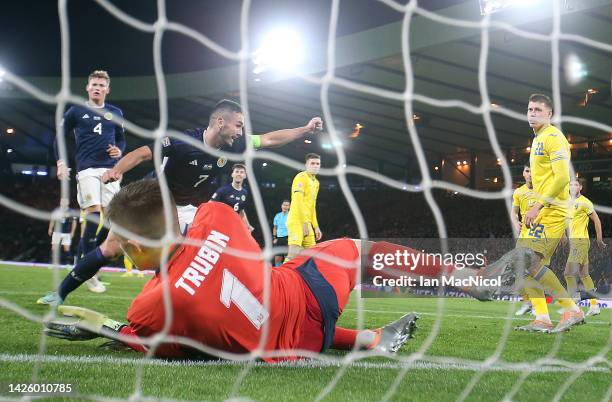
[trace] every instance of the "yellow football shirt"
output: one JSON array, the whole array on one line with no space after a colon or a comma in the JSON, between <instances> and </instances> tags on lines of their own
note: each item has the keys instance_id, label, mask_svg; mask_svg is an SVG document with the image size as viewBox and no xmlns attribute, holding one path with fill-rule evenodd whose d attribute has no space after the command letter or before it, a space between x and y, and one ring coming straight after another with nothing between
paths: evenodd
<instances>
[{"instance_id":1,"label":"yellow football shirt","mask_svg":"<svg viewBox=\"0 0 612 402\"><path fill-rule=\"evenodd\" d=\"M592 203L589 199L582 195L574 201L572 212L573 212L570 229L570 238L589 238L588 228L589 220L589 216L595 211Z\"/></svg>"},{"instance_id":2,"label":"yellow football shirt","mask_svg":"<svg viewBox=\"0 0 612 402\"><path fill-rule=\"evenodd\" d=\"M522 222L525 215L528 210L533 206L536 201L536 198L534 194L533 189L530 189L526 183L516 189L513 194L513 200L512 205L519 208L521 219ZM523 222L521 228L521 232L527 229Z\"/></svg>"},{"instance_id":3,"label":"yellow football shirt","mask_svg":"<svg viewBox=\"0 0 612 402\"><path fill-rule=\"evenodd\" d=\"M513 194L513 201L512 205L518 207L522 218L531 207L532 207L536 200L533 190L529 188L527 183L516 189Z\"/></svg>"},{"instance_id":4,"label":"yellow football shirt","mask_svg":"<svg viewBox=\"0 0 612 402\"><path fill-rule=\"evenodd\" d=\"M297 174L293 180L292 187L291 205L287 219L287 226L294 225L302 225L306 222L312 223L313 228L318 228L318 224L316 212L316 204L319 188L319 182L315 176L304 171Z\"/></svg>"},{"instance_id":5,"label":"yellow football shirt","mask_svg":"<svg viewBox=\"0 0 612 402\"><path fill-rule=\"evenodd\" d=\"M570 215L569 206L570 159L571 155L568 141L560 130L550 125L541 129L535 136L532 143L530 154L530 161L533 189L538 201L546 207L559 212L567 217Z\"/></svg>"}]
</instances>

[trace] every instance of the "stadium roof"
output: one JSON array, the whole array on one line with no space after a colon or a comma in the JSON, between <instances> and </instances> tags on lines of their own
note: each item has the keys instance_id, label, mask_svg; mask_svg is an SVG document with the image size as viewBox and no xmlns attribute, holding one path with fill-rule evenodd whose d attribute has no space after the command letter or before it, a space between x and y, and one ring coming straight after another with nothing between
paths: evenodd
<instances>
[{"instance_id":1,"label":"stadium roof","mask_svg":"<svg viewBox=\"0 0 612 402\"><path fill-rule=\"evenodd\" d=\"M382 3L345 1L341 3L335 56L337 80L329 88L330 107L337 130L345 140L349 164L377 170L382 163L401 172L416 163L408 133L402 97L406 84L402 53L402 14ZM481 47L481 28L444 25L418 13L410 21L409 41L415 93L427 97L414 100L415 123L422 145L432 163L447 155L473 150L492 153L483 116L452 104L431 106L430 99L441 101L460 100L478 109L482 101L478 78ZM122 107L129 120L149 130L157 127L158 98L153 72L153 34L140 32L119 21L95 2L68 2L71 33L71 72L73 93L83 96L84 76L95 67L108 68L113 78L109 101ZM326 39L329 27L330 7L328 1L283 2L255 1L252 6L249 23L253 47L268 27L280 21L291 23L311 41L303 73L312 79L280 78L273 74L249 75L248 104L255 132L305 124L310 116L322 114L320 78L326 73ZM562 1L561 31L609 44L607 48L572 39L559 41L562 114L587 118L612 127L610 92L612 17L612 1ZM526 99L532 92L552 93L552 41L529 39L495 26L489 30L486 84L493 112L492 119L502 149L528 147L531 133L525 122L509 117L503 110L524 114ZM168 87L170 127L180 130L205 123L211 106L221 97L238 97L238 66L191 39L170 31L163 36L163 64ZM0 64L27 82L52 94L60 89L60 45L57 6L51 2L36 3L37 12L29 12L21 1L20 7L5 5L0 38L10 38L11 46L1 46ZM34 99L6 81L0 84L0 138L5 147L13 148L12 161L44 162L54 130L54 106ZM240 2L181 2L168 2L168 19L187 25L232 51L237 51L240 44ZM553 30L551 2L539 2L537 6L492 14L491 20L545 36ZM440 16L478 22L481 18L477 1L421 1L426 8ZM606 130L565 122L563 127L573 140L608 140L610 134ZM155 22L155 1L137 1L117 5L123 11L147 23ZM582 61L588 74L573 86L564 79L569 54ZM321 151L319 138L312 143L283 148L280 152L300 160L305 151ZM351 88L350 82L384 90L381 97ZM590 98L587 107L577 105L591 87L599 92ZM364 126L358 138L346 139L357 121ZM129 137L129 148L142 144L146 140ZM15 128L15 134L5 135L7 127Z\"/></svg>"}]
</instances>

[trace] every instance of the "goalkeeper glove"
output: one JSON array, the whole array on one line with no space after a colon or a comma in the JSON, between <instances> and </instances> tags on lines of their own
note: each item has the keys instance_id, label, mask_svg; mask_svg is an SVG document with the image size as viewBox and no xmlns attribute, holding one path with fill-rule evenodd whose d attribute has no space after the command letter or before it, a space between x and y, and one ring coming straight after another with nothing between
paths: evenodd
<instances>
[{"instance_id":1,"label":"goalkeeper glove","mask_svg":"<svg viewBox=\"0 0 612 402\"><path fill-rule=\"evenodd\" d=\"M119 335L119 331L127 325L113 320L103 314L84 308L73 306L59 306L57 311L64 315L49 322L44 322L47 328L44 332L47 336L74 341L90 340L98 337L115 338Z\"/></svg>"}]
</instances>

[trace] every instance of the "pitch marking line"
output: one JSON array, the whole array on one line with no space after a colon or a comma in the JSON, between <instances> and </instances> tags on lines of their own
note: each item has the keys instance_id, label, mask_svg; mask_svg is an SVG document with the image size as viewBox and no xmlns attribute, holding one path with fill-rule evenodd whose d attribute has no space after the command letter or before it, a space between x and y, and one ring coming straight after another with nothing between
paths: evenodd
<instances>
[{"instance_id":1,"label":"pitch marking line","mask_svg":"<svg viewBox=\"0 0 612 402\"><path fill-rule=\"evenodd\" d=\"M119 365L137 365L178 367L205 366L244 366L246 362L226 361L188 362L176 362L152 359L121 358L109 356L82 356L60 355L12 354L0 354L0 361L7 363L36 363L34 362L69 364L98 364L103 363ZM434 369L479 371L483 369L482 365L475 363L442 363L423 361L418 361L407 366L417 369ZM284 363L270 364L258 362L252 364L261 367L309 368L330 367L340 367L347 364L343 362L304 360L293 363ZM405 368L407 364L400 362L377 363L356 361L348 364L351 368L396 369ZM485 368L488 371L501 371L522 372L530 367L530 363L502 363ZM573 372L574 368L548 365L537 368L535 372ZM607 367L588 367L584 371L593 372L610 372Z\"/></svg>"}]
</instances>

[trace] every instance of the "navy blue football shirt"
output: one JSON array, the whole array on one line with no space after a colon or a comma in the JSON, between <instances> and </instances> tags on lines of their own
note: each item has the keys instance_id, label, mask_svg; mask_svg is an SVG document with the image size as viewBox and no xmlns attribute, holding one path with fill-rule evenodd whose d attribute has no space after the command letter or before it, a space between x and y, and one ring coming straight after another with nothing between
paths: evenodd
<instances>
[{"instance_id":1,"label":"navy blue football shirt","mask_svg":"<svg viewBox=\"0 0 612 402\"><path fill-rule=\"evenodd\" d=\"M107 150L109 144L117 146L123 152L125 148L125 132L123 127L115 118L123 116L122 110L112 105L106 103L100 116L84 106L76 105L69 108L64 115L62 123L66 140L70 140L72 133L76 142L75 160L77 172L90 168L111 168L120 160L109 157ZM59 159L57 147L57 141L54 145L56 158Z\"/></svg>"},{"instance_id":2,"label":"navy blue football shirt","mask_svg":"<svg viewBox=\"0 0 612 402\"><path fill-rule=\"evenodd\" d=\"M214 156L175 138L165 137L162 141L162 156L165 160L164 173L170 190L177 205L181 206L190 204L196 206L209 200L214 192L219 186L221 177L226 176L229 168L227 158ZM241 153L245 151L245 137L241 136L233 142L231 146L224 144L219 150L234 153ZM204 141L203 137L204 129L199 128L185 130L184 134L191 137L200 142ZM149 144L149 148L154 152L154 144Z\"/></svg>"},{"instance_id":3,"label":"navy blue football shirt","mask_svg":"<svg viewBox=\"0 0 612 402\"><path fill-rule=\"evenodd\" d=\"M239 191L231 185L233 184L228 184L219 188L213 195L210 199L217 201L222 202L228 205L233 208L236 212L240 213L245 207L247 203L248 195L248 191L243 186Z\"/></svg>"}]
</instances>

